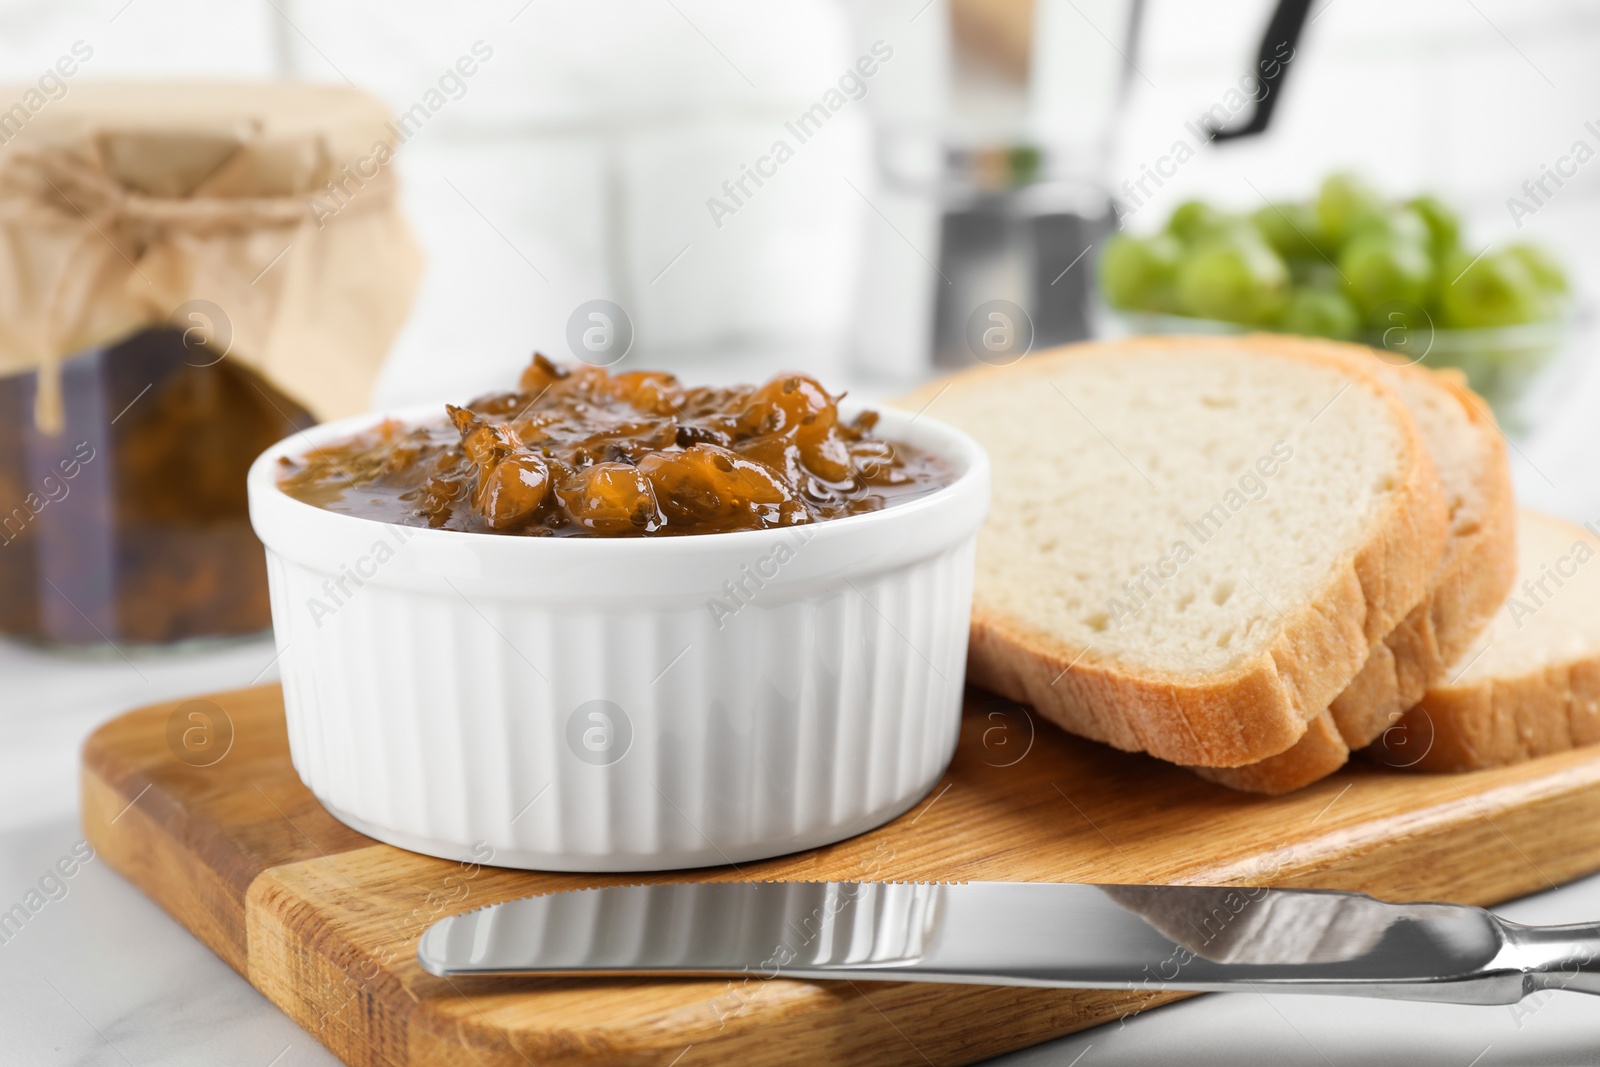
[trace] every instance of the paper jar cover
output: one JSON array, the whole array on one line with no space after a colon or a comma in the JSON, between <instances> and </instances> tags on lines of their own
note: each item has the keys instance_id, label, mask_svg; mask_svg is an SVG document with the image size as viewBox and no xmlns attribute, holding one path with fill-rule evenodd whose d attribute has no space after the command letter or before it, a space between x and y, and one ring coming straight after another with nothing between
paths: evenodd
<instances>
[{"instance_id":1,"label":"paper jar cover","mask_svg":"<svg viewBox=\"0 0 1600 1067\"><path fill-rule=\"evenodd\" d=\"M392 160L396 138L384 106L363 92L342 86L292 84L73 83L59 99L30 100L30 87L0 91L0 99L21 102L0 116L0 376L41 369L38 417L43 428L60 419L55 368L60 358L166 322L190 331L259 373L322 420L366 410L371 385L405 316L421 270L421 256L398 209Z\"/></svg>"}]
</instances>

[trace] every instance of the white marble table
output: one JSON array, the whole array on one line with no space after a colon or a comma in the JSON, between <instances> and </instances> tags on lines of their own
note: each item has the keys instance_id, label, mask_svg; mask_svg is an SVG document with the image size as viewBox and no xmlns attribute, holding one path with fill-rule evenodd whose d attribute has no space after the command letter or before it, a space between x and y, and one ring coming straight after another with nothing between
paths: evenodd
<instances>
[{"instance_id":1,"label":"white marble table","mask_svg":"<svg viewBox=\"0 0 1600 1067\"><path fill-rule=\"evenodd\" d=\"M330 1067L339 1062L186 931L100 861L90 861L65 882L66 895L50 902L0 948L0 1066L119 1065ZM1600 1064L1600 1000L1559 993L1532 1012L1341 999L1243 995L1210 996L1151 1011L1124 1026L1110 1025L1005 1058L1007 1064L1107 1067L1177 1061L1187 1066L1308 1063L1454 1066ZM81 839L77 816L77 753L82 740L96 724L126 708L167 698L245 685L272 677L270 644L262 641L195 658L70 660L0 643L0 911L21 900ZM1600 876L1502 908L1509 917L1529 923L1600 919Z\"/></svg>"}]
</instances>

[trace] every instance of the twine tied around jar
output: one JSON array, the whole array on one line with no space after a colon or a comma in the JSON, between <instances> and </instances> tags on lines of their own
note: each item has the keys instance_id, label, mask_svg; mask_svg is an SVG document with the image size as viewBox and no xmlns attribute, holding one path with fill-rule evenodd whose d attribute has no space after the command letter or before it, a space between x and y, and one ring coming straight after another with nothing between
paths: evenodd
<instances>
[{"instance_id":1,"label":"twine tied around jar","mask_svg":"<svg viewBox=\"0 0 1600 1067\"><path fill-rule=\"evenodd\" d=\"M281 196L226 195L201 181L189 195L157 195L132 187L111 170L94 140L24 149L16 145L0 155L0 375L38 369L34 419L39 430L53 435L64 429L60 361L71 355L165 324L191 330L193 322L173 322L174 313L198 304L218 312L199 332L207 344L226 333L225 354L247 364L322 419L364 410L367 390L406 311L421 268L421 257L397 209L396 183L387 165L356 178L347 167L334 170L320 143L244 137L226 171L234 190L253 165L275 181L283 171L326 179L320 188L304 180Z\"/></svg>"}]
</instances>

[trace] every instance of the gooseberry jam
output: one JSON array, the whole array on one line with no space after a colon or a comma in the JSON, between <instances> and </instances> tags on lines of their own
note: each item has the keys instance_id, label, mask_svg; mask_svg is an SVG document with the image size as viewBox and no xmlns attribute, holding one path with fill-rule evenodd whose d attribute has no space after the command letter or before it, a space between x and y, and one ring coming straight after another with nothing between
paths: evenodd
<instances>
[{"instance_id":1,"label":"gooseberry jam","mask_svg":"<svg viewBox=\"0 0 1600 1067\"><path fill-rule=\"evenodd\" d=\"M562 366L536 354L514 391L484 396L461 407L446 405L445 418L414 426L387 419L371 429L297 459L282 458L279 487L292 497L325 509L396 524L473 532L539 536L654 536L729 532L801 525L874 511L921 496L950 483L956 474L947 462L921 450L872 436L877 414L866 411L847 422L840 419L836 398L806 374L782 374L759 386L684 388L672 374L644 371L615 374L584 364Z\"/></svg>"}]
</instances>

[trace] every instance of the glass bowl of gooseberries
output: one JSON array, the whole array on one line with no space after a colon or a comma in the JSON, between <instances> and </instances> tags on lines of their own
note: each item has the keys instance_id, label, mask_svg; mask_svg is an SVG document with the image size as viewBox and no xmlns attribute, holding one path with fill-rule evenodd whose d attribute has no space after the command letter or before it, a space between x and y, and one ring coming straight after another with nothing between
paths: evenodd
<instances>
[{"instance_id":1,"label":"glass bowl of gooseberries","mask_svg":"<svg viewBox=\"0 0 1600 1067\"><path fill-rule=\"evenodd\" d=\"M1313 200L1269 203L1250 213L1234 213L1196 199L1179 204L1160 231L1144 234L1119 233L1105 247L1098 261L1099 290L1120 331L1134 333L1225 333L1266 330L1363 342L1425 366L1459 368L1505 423L1522 429L1516 407L1535 376L1561 348L1573 319L1573 297L1565 269L1537 243L1518 242L1486 246L1465 240L1459 215L1433 195L1397 200L1384 197L1356 175L1341 173L1326 178Z\"/></svg>"}]
</instances>

